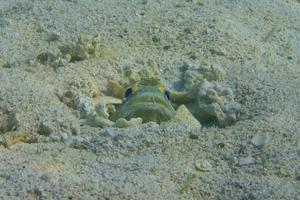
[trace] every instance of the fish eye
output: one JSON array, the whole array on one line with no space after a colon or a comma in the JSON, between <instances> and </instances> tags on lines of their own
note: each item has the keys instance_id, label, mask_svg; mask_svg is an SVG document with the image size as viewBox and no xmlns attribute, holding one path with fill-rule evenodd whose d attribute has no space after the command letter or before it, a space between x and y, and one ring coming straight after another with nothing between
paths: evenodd
<instances>
[{"instance_id":1,"label":"fish eye","mask_svg":"<svg viewBox=\"0 0 300 200\"><path fill-rule=\"evenodd\" d=\"M131 95L133 91L132 88L128 88L125 93L125 98L126 98Z\"/></svg>"},{"instance_id":2,"label":"fish eye","mask_svg":"<svg viewBox=\"0 0 300 200\"><path fill-rule=\"evenodd\" d=\"M164 93L168 100L170 100L170 92L166 90Z\"/></svg>"}]
</instances>

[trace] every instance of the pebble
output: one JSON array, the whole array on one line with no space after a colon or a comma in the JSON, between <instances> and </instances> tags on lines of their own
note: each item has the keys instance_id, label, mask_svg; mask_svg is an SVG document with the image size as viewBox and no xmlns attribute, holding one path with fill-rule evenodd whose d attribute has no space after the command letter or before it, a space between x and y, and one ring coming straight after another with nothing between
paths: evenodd
<instances>
[{"instance_id":1,"label":"pebble","mask_svg":"<svg viewBox=\"0 0 300 200\"><path fill-rule=\"evenodd\" d=\"M50 138L51 141L54 142L61 142L61 137L58 135L51 135Z\"/></svg>"},{"instance_id":2,"label":"pebble","mask_svg":"<svg viewBox=\"0 0 300 200\"><path fill-rule=\"evenodd\" d=\"M116 120L115 126L119 128L124 128L129 126L127 120L123 118L119 118L121 119Z\"/></svg>"},{"instance_id":3,"label":"pebble","mask_svg":"<svg viewBox=\"0 0 300 200\"><path fill-rule=\"evenodd\" d=\"M50 42L58 41L60 38L60 36L58 34L54 33L50 33L49 32L47 41Z\"/></svg>"},{"instance_id":4,"label":"pebble","mask_svg":"<svg viewBox=\"0 0 300 200\"><path fill-rule=\"evenodd\" d=\"M61 67L65 67L68 63L68 61L62 58L58 58L51 63L51 67L56 71Z\"/></svg>"},{"instance_id":5,"label":"pebble","mask_svg":"<svg viewBox=\"0 0 300 200\"><path fill-rule=\"evenodd\" d=\"M96 112L98 116L105 118L107 118L108 120L109 116L109 115L107 107L105 103L101 102L100 102L96 104L95 109Z\"/></svg>"},{"instance_id":6,"label":"pebble","mask_svg":"<svg viewBox=\"0 0 300 200\"><path fill-rule=\"evenodd\" d=\"M240 166L252 164L255 164L255 161L253 157L249 156L245 158L241 158L238 162L239 167Z\"/></svg>"},{"instance_id":7,"label":"pebble","mask_svg":"<svg viewBox=\"0 0 300 200\"><path fill-rule=\"evenodd\" d=\"M132 126L136 126L142 124L142 118L133 118L128 121L125 119L123 118L121 118L117 120L115 124L116 127L120 128L124 128Z\"/></svg>"},{"instance_id":8,"label":"pebble","mask_svg":"<svg viewBox=\"0 0 300 200\"><path fill-rule=\"evenodd\" d=\"M42 135L46 135L47 136L54 132L54 128L52 124L48 122L41 122L40 126L39 127L38 133Z\"/></svg>"},{"instance_id":9,"label":"pebble","mask_svg":"<svg viewBox=\"0 0 300 200\"><path fill-rule=\"evenodd\" d=\"M130 127L131 126L136 126L142 124L142 118L138 118L140 117L136 118L133 118L128 121Z\"/></svg>"},{"instance_id":10,"label":"pebble","mask_svg":"<svg viewBox=\"0 0 300 200\"><path fill-rule=\"evenodd\" d=\"M196 170L198 170L204 172L211 171L212 169L212 165L206 160L202 161L197 161L195 162L195 166Z\"/></svg>"},{"instance_id":11,"label":"pebble","mask_svg":"<svg viewBox=\"0 0 300 200\"><path fill-rule=\"evenodd\" d=\"M71 129L71 133L74 135L80 135L81 131L80 127L78 126L72 126Z\"/></svg>"},{"instance_id":12,"label":"pebble","mask_svg":"<svg viewBox=\"0 0 300 200\"><path fill-rule=\"evenodd\" d=\"M52 63L53 61L57 59L57 56L53 53L49 51L48 52L44 52L39 54L36 58L38 62L45 65L48 64Z\"/></svg>"},{"instance_id":13,"label":"pebble","mask_svg":"<svg viewBox=\"0 0 300 200\"><path fill-rule=\"evenodd\" d=\"M226 51L220 47L214 47L216 48L211 48L210 51L212 54L219 56L225 56L226 55Z\"/></svg>"},{"instance_id":14,"label":"pebble","mask_svg":"<svg viewBox=\"0 0 300 200\"><path fill-rule=\"evenodd\" d=\"M201 129L201 125L200 123L191 113L186 107L185 105L181 105L177 110L175 116L169 121L176 123L183 123L189 126L187 127L192 130L199 130Z\"/></svg>"},{"instance_id":15,"label":"pebble","mask_svg":"<svg viewBox=\"0 0 300 200\"><path fill-rule=\"evenodd\" d=\"M48 182L50 178L47 174L43 174L43 176L42 174L40 178L42 178L40 179L46 182Z\"/></svg>"},{"instance_id":16,"label":"pebble","mask_svg":"<svg viewBox=\"0 0 300 200\"><path fill-rule=\"evenodd\" d=\"M59 142L66 141L67 140L69 136L68 133L62 132L64 133L62 133L55 135L51 135L50 138L52 142Z\"/></svg>"},{"instance_id":17,"label":"pebble","mask_svg":"<svg viewBox=\"0 0 300 200\"><path fill-rule=\"evenodd\" d=\"M20 118L18 114L15 112L11 112L9 115L7 123L5 127L4 132L12 131L12 130L16 129L19 125L19 118Z\"/></svg>"},{"instance_id":18,"label":"pebble","mask_svg":"<svg viewBox=\"0 0 300 200\"><path fill-rule=\"evenodd\" d=\"M102 117L96 116L98 115L92 115L94 116L90 116L85 122L85 124L93 127L99 127L101 128L106 127L110 127L114 125L114 122Z\"/></svg>"},{"instance_id":19,"label":"pebble","mask_svg":"<svg viewBox=\"0 0 300 200\"><path fill-rule=\"evenodd\" d=\"M94 113L94 105L92 99L88 96L80 92L76 98L75 101L75 109L79 111L82 118L85 118Z\"/></svg>"},{"instance_id":20,"label":"pebble","mask_svg":"<svg viewBox=\"0 0 300 200\"><path fill-rule=\"evenodd\" d=\"M254 146L259 147L263 147L267 145L269 143L270 139L270 138L267 133L258 133L258 134L254 136L251 140L251 142Z\"/></svg>"},{"instance_id":21,"label":"pebble","mask_svg":"<svg viewBox=\"0 0 300 200\"><path fill-rule=\"evenodd\" d=\"M7 20L1 19L0 20L0 27L3 28L9 25L9 22Z\"/></svg>"},{"instance_id":22,"label":"pebble","mask_svg":"<svg viewBox=\"0 0 300 200\"><path fill-rule=\"evenodd\" d=\"M67 140L69 136L68 133L64 132L60 134L61 140L63 141Z\"/></svg>"}]
</instances>

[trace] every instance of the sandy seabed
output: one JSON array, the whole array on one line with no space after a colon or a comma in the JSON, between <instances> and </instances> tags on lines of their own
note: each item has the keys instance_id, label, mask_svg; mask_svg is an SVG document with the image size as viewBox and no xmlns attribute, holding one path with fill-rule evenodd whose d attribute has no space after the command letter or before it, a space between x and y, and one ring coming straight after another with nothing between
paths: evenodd
<instances>
[{"instance_id":1,"label":"sandy seabed","mask_svg":"<svg viewBox=\"0 0 300 200\"><path fill-rule=\"evenodd\" d=\"M0 0L0 128L1 132L0 159L0 199L193 199L300 199L300 11L300 0L242 0L90 0ZM237 123L224 127L203 124L201 131L192 131L179 124L167 123L161 126L152 122L124 129L112 128L99 128L81 124L80 115L57 96L73 83L87 83L97 94L106 93L108 80L123 81L125 68L139 69L145 67L149 62L159 68L166 85L171 89L178 90L177 83L181 76L182 63L190 59L199 65L216 64L222 66L226 74L224 82L234 93L236 102L242 105ZM76 59L70 62L55 57L64 45L75 42L81 37L92 37L96 35L100 38L101 55ZM21 134L41 132L49 136L40 135L38 139L17 142L13 145L5 145L2 138L7 138L7 134ZM253 138L265 136L264 145L253 145Z\"/></svg>"}]
</instances>

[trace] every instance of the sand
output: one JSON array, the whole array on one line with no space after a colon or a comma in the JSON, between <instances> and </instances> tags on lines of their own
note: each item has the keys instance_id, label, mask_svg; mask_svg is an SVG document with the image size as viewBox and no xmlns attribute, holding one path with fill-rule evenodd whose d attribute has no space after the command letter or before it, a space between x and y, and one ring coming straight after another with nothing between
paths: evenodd
<instances>
[{"instance_id":1,"label":"sand","mask_svg":"<svg viewBox=\"0 0 300 200\"><path fill-rule=\"evenodd\" d=\"M227 0L166 0L162 1L146 0L52 0L42 1L20 0L0 1L0 126L1 130L0 161L0 199L300 199L300 9L300 0L231 1ZM108 80L124 81L126 68L140 69L151 63L159 68L166 86L173 90L180 90L181 66L187 59L201 64L219 64L226 73L224 84L233 90L235 101L242 105L238 120L235 124L225 127L202 124L201 130L192 131L182 124L168 123L160 126L152 122L137 126L121 129L111 127L99 128L81 124L80 113L66 105L58 96L74 83L90 83L97 94L106 94ZM99 36L103 55L55 66L48 60L43 63L37 57L47 51L57 55L61 46L77 41L81 37ZM46 135L39 135L34 139L25 139L4 146L3 139L10 135L24 133L30 135L42 131ZM255 146L252 139L259 134L268 137L265 145Z\"/></svg>"}]
</instances>

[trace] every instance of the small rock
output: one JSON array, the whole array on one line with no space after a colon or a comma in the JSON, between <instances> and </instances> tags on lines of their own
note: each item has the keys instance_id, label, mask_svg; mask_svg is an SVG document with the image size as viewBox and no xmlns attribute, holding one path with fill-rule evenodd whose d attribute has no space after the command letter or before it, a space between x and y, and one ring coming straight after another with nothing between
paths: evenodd
<instances>
[{"instance_id":1,"label":"small rock","mask_svg":"<svg viewBox=\"0 0 300 200\"><path fill-rule=\"evenodd\" d=\"M3 64L2 67L5 68L11 68L12 67L11 63L7 62Z\"/></svg>"},{"instance_id":2,"label":"small rock","mask_svg":"<svg viewBox=\"0 0 300 200\"><path fill-rule=\"evenodd\" d=\"M215 48L211 48L210 51L212 54L219 56L225 56L226 54L226 53L225 49L223 49L220 47L213 47Z\"/></svg>"},{"instance_id":3,"label":"small rock","mask_svg":"<svg viewBox=\"0 0 300 200\"><path fill-rule=\"evenodd\" d=\"M50 138L51 141L54 142L60 142L61 141L61 137L58 135L51 135Z\"/></svg>"},{"instance_id":4,"label":"small rock","mask_svg":"<svg viewBox=\"0 0 300 200\"><path fill-rule=\"evenodd\" d=\"M42 176L41 174L41 178L40 176L41 180L42 180L46 182L48 182L50 178L49 177L47 174L43 174Z\"/></svg>"},{"instance_id":5,"label":"small rock","mask_svg":"<svg viewBox=\"0 0 300 200\"><path fill-rule=\"evenodd\" d=\"M48 36L48 37L47 41L50 42L58 41L60 38L60 36L58 34L54 33L50 33Z\"/></svg>"},{"instance_id":6,"label":"small rock","mask_svg":"<svg viewBox=\"0 0 300 200\"><path fill-rule=\"evenodd\" d=\"M121 119L116 120L115 126L119 128L124 128L129 126L128 123L129 122L125 119L123 118L119 118Z\"/></svg>"},{"instance_id":7,"label":"small rock","mask_svg":"<svg viewBox=\"0 0 300 200\"><path fill-rule=\"evenodd\" d=\"M254 136L251 140L251 142L254 146L259 147L263 147L267 145L269 143L270 139L270 138L267 133L258 133L258 134Z\"/></svg>"},{"instance_id":8,"label":"small rock","mask_svg":"<svg viewBox=\"0 0 300 200\"><path fill-rule=\"evenodd\" d=\"M204 172L211 171L212 169L212 165L206 160L202 161L197 161L195 162L195 166L196 170L198 170Z\"/></svg>"},{"instance_id":9,"label":"small rock","mask_svg":"<svg viewBox=\"0 0 300 200\"><path fill-rule=\"evenodd\" d=\"M197 133L191 132L189 136L189 138L195 140L199 139L199 135Z\"/></svg>"},{"instance_id":10,"label":"small rock","mask_svg":"<svg viewBox=\"0 0 300 200\"><path fill-rule=\"evenodd\" d=\"M7 123L5 127L4 133L5 132L6 132L14 130L18 128L17 127L19 126L19 115L15 112L11 112L9 115Z\"/></svg>"},{"instance_id":11,"label":"small rock","mask_svg":"<svg viewBox=\"0 0 300 200\"><path fill-rule=\"evenodd\" d=\"M0 174L0 177L5 179L8 180L9 180L13 177L9 174Z\"/></svg>"},{"instance_id":12,"label":"small rock","mask_svg":"<svg viewBox=\"0 0 300 200\"><path fill-rule=\"evenodd\" d=\"M55 135L51 135L50 137L51 141L56 142L60 142L65 141L68 139L69 135L66 133L65 132Z\"/></svg>"},{"instance_id":13,"label":"small rock","mask_svg":"<svg viewBox=\"0 0 300 200\"><path fill-rule=\"evenodd\" d=\"M220 65L216 64L206 64L208 65L204 65L199 68L200 73L209 81L223 81L225 78L226 74L224 70Z\"/></svg>"},{"instance_id":14,"label":"small rock","mask_svg":"<svg viewBox=\"0 0 300 200\"><path fill-rule=\"evenodd\" d=\"M57 57L54 53L47 51L49 52L44 52L38 55L36 58L38 62L45 65L48 64L52 63L53 61L57 59Z\"/></svg>"},{"instance_id":15,"label":"small rock","mask_svg":"<svg viewBox=\"0 0 300 200\"><path fill-rule=\"evenodd\" d=\"M67 140L69 136L68 133L63 132L63 133L60 134L61 140L63 141Z\"/></svg>"},{"instance_id":16,"label":"small rock","mask_svg":"<svg viewBox=\"0 0 300 200\"><path fill-rule=\"evenodd\" d=\"M152 40L154 43L159 43L161 41L159 37L158 36L154 36L153 35Z\"/></svg>"},{"instance_id":17,"label":"small rock","mask_svg":"<svg viewBox=\"0 0 300 200\"><path fill-rule=\"evenodd\" d=\"M83 142L84 144L84 139L82 137L78 136L74 137L71 137L70 140L67 141L67 144L72 147L76 147L74 148L79 147Z\"/></svg>"},{"instance_id":18,"label":"small rock","mask_svg":"<svg viewBox=\"0 0 300 200\"><path fill-rule=\"evenodd\" d=\"M203 121L217 123L220 127L224 127L233 124L237 119L237 115L240 109L240 105L234 101L234 97L230 95L232 95L232 91L228 88L217 82L210 82L205 79L202 79L197 88L198 92L197 93L197 99L199 111L198 109L197 114L197 118Z\"/></svg>"},{"instance_id":19,"label":"small rock","mask_svg":"<svg viewBox=\"0 0 300 200\"><path fill-rule=\"evenodd\" d=\"M3 28L9 25L9 22L8 21L4 19L0 19L0 27Z\"/></svg>"},{"instance_id":20,"label":"small rock","mask_svg":"<svg viewBox=\"0 0 300 200\"><path fill-rule=\"evenodd\" d=\"M68 64L68 61L63 59L64 58L58 58L51 63L51 66L56 72L59 68L64 67Z\"/></svg>"},{"instance_id":21,"label":"small rock","mask_svg":"<svg viewBox=\"0 0 300 200\"><path fill-rule=\"evenodd\" d=\"M46 135L47 136L53 133L54 132L54 128L52 124L48 122L42 122L39 127L38 133L42 135Z\"/></svg>"},{"instance_id":22,"label":"small rock","mask_svg":"<svg viewBox=\"0 0 300 200\"><path fill-rule=\"evenodd\" d=\"M136 126L142 124L142 118L133 118L128 121L125 119L123 118L121 118L117 120L115 124L116 127L120 128L124 128L132 126Z\"/></svg>"},{"instance_id":23,"label":"small rock","mask_svg":"<svg viewBox=\"0 0 300 200\"><path fill-rule=\"evenodd\" d=\"M14 68L20 65L20 63L19 62L15 60L10 60L12 61L9 61L2 65L4 66L1 67L6 68Z\"/></svg>"},{"instance_id":24,"label":"small rock","mask_svg":"<svg viewBox=\"0 0 300 200\"><path fill-rule=\"evenodd\" d=\"M94 115L92 116L91 116L86 120L85 124L93 127L99 127L101 128L106 127L110 127L114 125L114 122L113 122L108 119Z\"/></svg>"},{"instance_id":25,"label":"small rock","mask_svg":"<svg viewBox=\"0 0 300 200\"><path fill-rule=\"evenodd\" d=\"M200 123L191 113L186 107L185 105L181 105L177 110L175 116L169 121L177 123L183 123L187 125L191 129L199 129L201 128L201 124Z\"/></svg>"},{"instance_id":26,"label":"small rock","mask_svg":"<svg viewBox=\"0 0 300 200\"><path fill-rule=\"evenodd\" d=\"M88 96L80 92L76 98L74 103L75 105L76 110L80 111L80 114L82 118L85 118L89 116L90 115L94 114L94 105L92 99Z\"/></svg>"},{"instance_id":27,"label":"small rock","mask_svg":"<svg viewBox=\"0 0 300 200\"><path fill-rule=\"evenodd\" d=\"M136 126L142 124L142 118L138 118L140 117L136 118L131 118L128 122L129 126Z\"/></svg>"},{"instance_id":28,"label":"small rock","mask_svg":"<svg viewBox=\"0 0 300 200\"><path fill-rule=\"evenodd\" d=\"M81 132L80 127L79 125L73 125L71 128L71 133L74 135L80 135Z\"/></svg>"},{"instance_id":29,"label":"small rock","mask_svg":"<svg viewBox=\"0 0 300 200\"><path fill-rule=\"evenodd\" d=\"M107 118L108 120L109 116L108 109L105 103L101 102L100 102L95 106L95 110L98 116L105 118Z\"/></svg>"},{"instance_id":30,"label":"small rock","mask_svg":"<svg viewBox=\"0 0 300 200\"><path fill-rule=\"evenodd\" d=\"M34 194L33 195L37 197L37 199L41 199L43 195L43 190L40 188L36 186L30 191L27 192Z\"/></svg>"},{"instance_id":31,"label":"small rock","mask_svg":"<svg viewBox=\"0 0 300 200\"><path fill-rule=\"evenodd\" d=\"M255 161L253 157L249 156L248 157L240 159L238 162L239 167L240 166L245 165L255 164Z\"/></svg>"}]
</instances>

